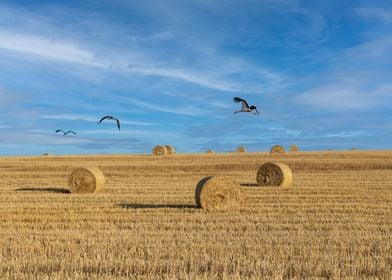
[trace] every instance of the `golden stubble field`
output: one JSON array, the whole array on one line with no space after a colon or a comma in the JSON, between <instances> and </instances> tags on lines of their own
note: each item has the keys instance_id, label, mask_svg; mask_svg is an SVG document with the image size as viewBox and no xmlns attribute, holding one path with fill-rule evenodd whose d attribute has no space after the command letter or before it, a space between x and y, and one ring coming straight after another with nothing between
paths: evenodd
<instances>
[{"instance_id":1,"label":"golden stubble field","mask_svg":"<svg viewBox=\"0 0 392 280\"><path fill-rule=\"evenodd\" d=\"M178 155L168 156L130 156L124 155L98 156L0 157L0 279L359 279L392 279L392 151L348 151L344 152L298 152L272 157L267 153ZM246 204L240 211L207 212L195 207L194 190L199 180L207 175L226 175L240 184L246 197ZM88 194L71 194L66 192L68 176L75 167L94 164L103 171L107 181L104 193ZM258 166L272 159L288 164L293 171L294 183L291 188L255 187Z\"/></svg>"}]
</instances>

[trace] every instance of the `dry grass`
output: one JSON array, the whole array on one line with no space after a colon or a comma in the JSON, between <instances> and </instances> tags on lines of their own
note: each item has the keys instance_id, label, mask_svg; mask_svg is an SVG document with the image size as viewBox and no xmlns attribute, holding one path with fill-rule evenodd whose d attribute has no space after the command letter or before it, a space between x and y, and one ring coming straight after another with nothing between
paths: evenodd
<instances>
[{"instance_id":1,"label":"dry grass","mask_svg":"<svg viewBox=\"0 0 392 280\"><path fill-rule=\"evenodd\" d=\"M105 178L100 169L96 167L81 167L74 169L68 178L68 186L71 193L88 193L99 192L103 190L105 182Z\"/></svg>"},{"instance_id":2,"label":"dry grass","mask_svg":"<svg viewBox=\"0 0 392 280\"><path fill-rule=\"evenodd\" d=\"M256 187L255 177L258 167L270 159L269 153L178 155L174 157L132 156L102 156L0 157L0 279L300 279L392 279L392 152L333 151L328 152L301 152L285 155L284 162L292 169L294 180L292 188ZM197 208L195 202L195 186L203 177L224 175L240 183L247 202L241 210L210 212ZM67 178L74 168L87 165L98 166L106 176L104 192L81 195L67 193Z\"/></svg>"}]
</instances>

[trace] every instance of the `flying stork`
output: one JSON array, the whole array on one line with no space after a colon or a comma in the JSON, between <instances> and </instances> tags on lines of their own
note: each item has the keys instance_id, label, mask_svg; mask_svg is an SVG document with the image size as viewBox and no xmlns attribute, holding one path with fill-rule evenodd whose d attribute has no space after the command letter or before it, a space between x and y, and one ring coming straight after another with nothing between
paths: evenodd
<instances>
[{"instance_id":1,"label":"flying stork","mask_svg":"<svg viewBox=\"0 0 392 280\"><path fill-rule=\"evenodd\" d=\"M66 132L60 129L56 130L56 133L61 132L62 132L64 136L71 133L75 135L77 134L73 131L68 131Z\"/></svg>"},{"instance_id":2,"label":"flying stork","mask_svg":"<svg viewBox=\"0 0 392 280\"><path fill-rule=\"evenodd\" d=\"M98 123L100 123L104 120L106 119L111 120L115 120L117 124L118 129L120 130L120 121L116 118L112 116L104 116L106 117L102 117Z\"/></svg>"},{"instance_id":3,"label":"flying stork","mask_svg":"<svg viewBox=\"0 0 392 280\"><path fill-rule=\"evenodd\" d=\"M234 97L233 100L234 102L239 103L241 102L242 103L242 107L241 110L237 111L234 112L234 114L242 112L248 112L252 113L256 115L260 114L259 113L256 107L257 106L251 105L253 106L249 106L246 100L238 97ZM255 112L252 111L255 110Z\"/></svg>"}]
</instances>

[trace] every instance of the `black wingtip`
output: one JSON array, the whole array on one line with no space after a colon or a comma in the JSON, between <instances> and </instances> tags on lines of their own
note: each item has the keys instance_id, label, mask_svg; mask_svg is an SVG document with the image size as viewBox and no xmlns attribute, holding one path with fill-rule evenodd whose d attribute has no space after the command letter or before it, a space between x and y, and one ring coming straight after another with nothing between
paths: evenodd
<instances>
[{"instance_id":1,"label":"black wingtip","mask_svg":"<svg viewBox=\"0 0 392 280\"><path fill-rule=\"evenodd\" d=\"M234 96L233 101L238 103L242 101L242 99L238 97L235 97Z\"/></svg>"}]
</instances>

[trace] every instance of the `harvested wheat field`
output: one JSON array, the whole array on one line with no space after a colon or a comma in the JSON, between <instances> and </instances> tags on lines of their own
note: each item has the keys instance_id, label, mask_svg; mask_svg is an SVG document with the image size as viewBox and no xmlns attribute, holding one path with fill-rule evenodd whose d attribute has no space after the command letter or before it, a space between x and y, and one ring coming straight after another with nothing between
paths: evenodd
<instances>
[{"instance_id":1,"label":"harvested wheat field","mask_svg":"<svg viewBox=\"0 0 392 280\"><path fill-rule=\"evenodd\" d=\"M178 155L171 157L113 155L102 156L0 157L0 279L293 279L359 279L392 279L392 151L363 152L359 150L343 152L301 152L272 157L267 153ZM240 184L245 201L240 209L227 209L223 211L206 211L196 207L195 196L196 185L203 177L223 175ZM99 167L105 177L105 187L101 192L85 194L68 193L67 179L75 168L86 165ZM292 169L293 183L290 187L259 187L256 183L256 175L260 166L267 161L278 161L286 164Z\"/></svg>"}]
</instances>

